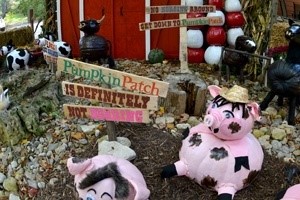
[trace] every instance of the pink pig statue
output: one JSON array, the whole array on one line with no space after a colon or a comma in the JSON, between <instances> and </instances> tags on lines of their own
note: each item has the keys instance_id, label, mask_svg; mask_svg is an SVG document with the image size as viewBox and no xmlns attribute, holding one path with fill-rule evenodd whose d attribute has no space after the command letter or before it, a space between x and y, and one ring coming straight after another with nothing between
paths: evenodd
<instances>
[{"instance_id":1,"label":"pink pig statue","mask_svg":"<svg viewBox=\"0 0 300 200\"><path fill-rule=\"evenodd\" d=\"M216 190L218 193L218 200L232 200L236 192L248 186L257 175L261 169L264 156L262 148L259 142L251 133L255 121L260 119L258 103L248 101L248 90L236 85L229 89L211 85L208 89L213 98L206 112L204 122L194 127L189 132L188 128L183 134L185 137L182 142L182 146L179 155L180 160L173 164L163 167L161 174L161 178L168 178L174 176L186 176L195 181L202 186Z\"/></svg>"},{"instance_id":2,"label":"pink pig statue","mask_svg":"<svg viewBox=\"0 0 300 200\"><path fill-rule=\"evenodd\" d=\"M282 193L278 194L276 198L276 200L300 200L300 184L296 184L296 185L290 187Z\"/></svg>"},{"instance_id":3,"label":"pink pig statue","mask_svg":"<svg viewBox=\"0 0 300 200\"><path fill-rule=\"evenodd\" d=\"M76 189L81 200L114 200L118 199L127 200L146 200L150 197L150 192L147 187L146 183L142 174L135 165L125 159L117 158L113 156L109 155L98 155L96 156L85 160L73 157L69 158L67 162L67 166L70 173L75 176L74 181Z\"/></svg>"}]
</instances>

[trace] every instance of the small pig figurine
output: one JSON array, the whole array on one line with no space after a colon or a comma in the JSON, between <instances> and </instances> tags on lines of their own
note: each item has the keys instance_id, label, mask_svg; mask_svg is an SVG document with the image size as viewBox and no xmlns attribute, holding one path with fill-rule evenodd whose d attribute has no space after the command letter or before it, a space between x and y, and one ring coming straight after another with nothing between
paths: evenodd
<instances>
[{"instance_id":1,"label":"small pig figurine","mask_svg":"<svg viewBox=\"0 0 300 200\"><path fill-rule=\"evenodd\" d=\"M278 194L277 195L275 199L276 200L300 200L300 184L295 184L297 185L294 185L290 187L286 190L285 190L282 192Z\"/></svg>"},{"instance_id":2,"label":"small pig figurine","mask_svg":"<svg viewBox=\"0 0 300 200\"><path fill-rule=\"evenodd\" d=\"M242 189L248 186L256 176L261 169L264 156L262 148L259 142L251 133L255 121L260 119L258 103L248 101L248 90L236 85L229 89L211 85L208 89L213 98L206 112L204 122L184 132L185 139L183 139L178 161L173 164L163 167L161 178L168 178L176 175L181 176L185 175L199 184L208 188L212 188L218 192L218 200L231 200L237 191Z\"/></svg>"},{"instance_id":3,"label":"small pig figurine","mask_svg":"<svg viewBox=\"0 0 300 200\"><path fill-rule=\"evenodd\" d=\"M136 166L130 162L124 159L115 157L110 155L99 155L85 160L73 157L69 158L67 162L67 166L70 173L75 176L74 179L76 189L81 200L114 200L118 199L127 200L147 200L150 194L143 176Z\"/></svg>"}]
</instances>

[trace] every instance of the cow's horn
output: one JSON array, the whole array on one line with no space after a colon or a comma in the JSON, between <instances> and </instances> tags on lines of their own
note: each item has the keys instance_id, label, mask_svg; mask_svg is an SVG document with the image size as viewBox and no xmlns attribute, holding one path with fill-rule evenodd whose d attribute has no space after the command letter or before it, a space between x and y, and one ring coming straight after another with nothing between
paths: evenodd
<instances>
[{"instance_id":1,"label":"cow's horn","mask_svg":"<svg viewBox=\"0 0 300 200\"><path fill-rule=\"evenodd\" d=\"M104 14L100 20L97 20L97 24L98 22L99 24L104 20L105 16Z\"/></svg>"}]
</instances>

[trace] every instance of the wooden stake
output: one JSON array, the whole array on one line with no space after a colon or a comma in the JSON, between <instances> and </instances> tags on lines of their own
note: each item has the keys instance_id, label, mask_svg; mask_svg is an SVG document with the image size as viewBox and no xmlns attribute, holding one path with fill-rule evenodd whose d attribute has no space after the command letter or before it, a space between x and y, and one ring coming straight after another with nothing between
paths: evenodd
<instances>
[{"instance_id":1,"label":"wooden stake","mask_svg":"<svg viewBox=\"0 0 300 200\"><path fill-rule=\"evenodd\" d=\"M191 72L188 67L187 43L187 27L180 27L180 44L179 49L180 69L180 73L191 73ZM186 19L186 13L182 14L179 14L180 21L182 19ZM186 1L187 0L181 0L181 5L185 5Z\"/></svg>"},{"instance_id":2,"label":"wooden stake","mask_svg":"<svg viewBox=\"0 0 300 200\"><path fill-rule=\"evenodd\" d=\"M107 121L106 124L107 125L107 129L108 141L117 141L116 132L116 127L115 122L109 121ZM102 84L102 87L105 88L109 88L109 89L111 88L110 85L106 84ZM107 107L111 107L111 105L106 103L103 103L103 106Z\"/></svg>"}]
</instances>

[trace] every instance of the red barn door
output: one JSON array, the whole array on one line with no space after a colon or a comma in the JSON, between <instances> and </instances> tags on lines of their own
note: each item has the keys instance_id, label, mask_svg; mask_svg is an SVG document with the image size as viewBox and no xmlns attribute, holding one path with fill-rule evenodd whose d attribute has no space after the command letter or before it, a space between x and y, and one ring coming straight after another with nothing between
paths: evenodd
<instances>
[{"instance_id":1,"label":"red barn door","mask_svg":"<svg viewBox=\"0 0 300 200\"><path fill-rule=\"evenodd\" d=\"M178 27L176 28L157 29L151 30L151 49L158 48L162 49L164 51L166 58L174 58L178 59L179 55L179 39L180 35L179 33L179 29ZM179 19L179 14L153 14L149 17L151 17L151 21L163 20L172 19ZM181 5L180 0L151 0L151 6L173 5Z\"/></svg>"},{"instance_id":2,"label":"red barn door","mask_svg":"<svg viewBox=\"0 0 300 200\"><path fill-rule=\"evenodd\" d=\"M72 49L72 53L74 57L78 57L79 55L79 46L80 32L78 28L79 22L79 0L62 0L61 3L60 7L61 11L61 26L62 40L67 42L71 45Z\"/></svg>"},{"instance_id":3,"label":"red barn door","mask_svg":"<svg viewBox=\"0 0 300 200\"><path fill-rule=\"evenodd\" d=\"M129 0L84 0L84 19L99 19L105 14L105 18L102 23L100 30L97 34L101 35L112 42L112 53L114 58L145 59L145 32L139 30L139 23L144 22L145 20L145 0L127 1ZM80 32L78 28L79 22L79 0L61 0L61 13L62 39L68 42L72 45L74 58L79 56L79 46ZM179 28L167 28L169 29L151 30L151 49L158 48L162 49L165 53L167 58L178 58L179 52ZM155 15L151 15L151 21L171 19L179 19L179 14L157 14ZM164 5L180 5L180 0L151 0L151 6Z\"/></svg>"}]
</instances>

